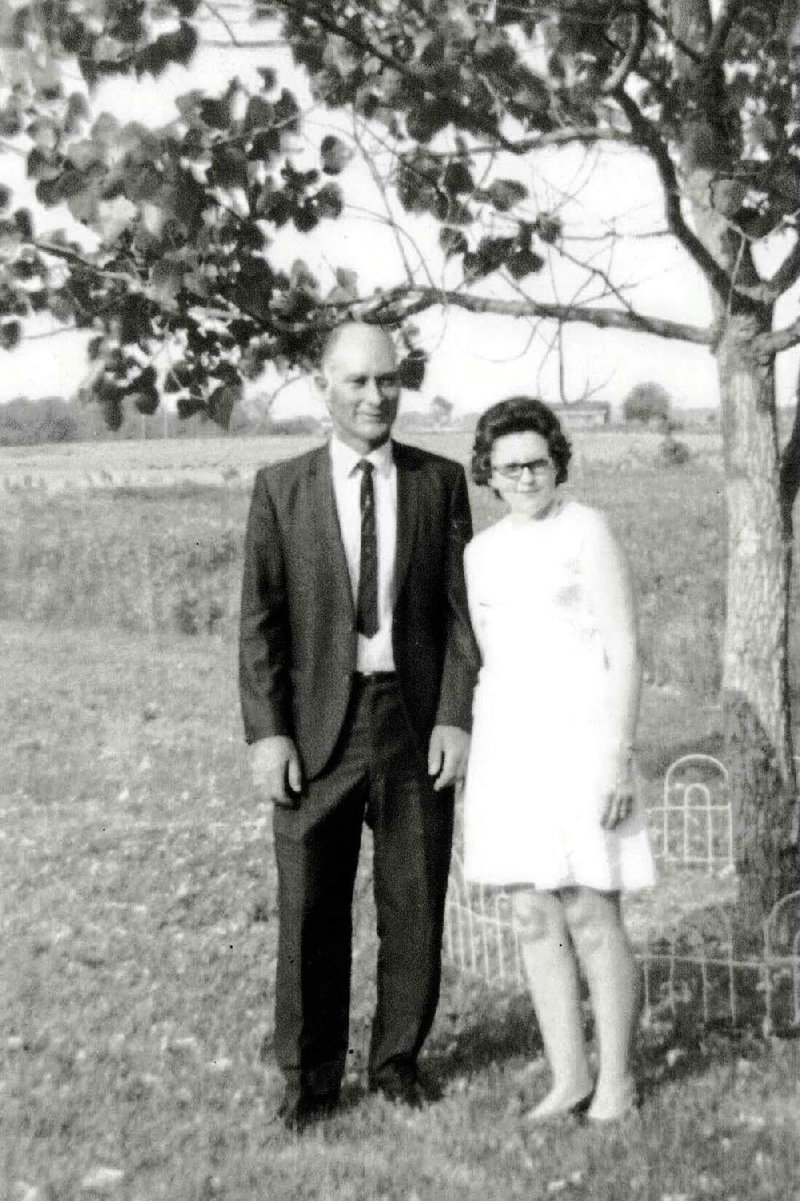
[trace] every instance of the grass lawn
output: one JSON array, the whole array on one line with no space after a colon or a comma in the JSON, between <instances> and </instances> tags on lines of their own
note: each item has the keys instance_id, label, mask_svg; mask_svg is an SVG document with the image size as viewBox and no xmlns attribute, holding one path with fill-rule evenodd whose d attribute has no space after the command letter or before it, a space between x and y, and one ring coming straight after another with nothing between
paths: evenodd
<instances>
[{"instance_id":1,"label":"grass lawn","mask_svg":"<svg viewBox=\"0 0 800 1201\"><path fill-rule=\"evenodd\" d=\"M552 1198L754 1201L800 1198L800 1041L764 1041L747 1032L699 1031L659 1022L644 1033L641 1058L644 1102L640 1115L612 1130L596 1131L569 1121L546 1131L526 1126L523 1110L546 1090L546 1079L528 1002L448 973L426 1067L442 1088L441 1100L417 1113L364 1094L363 1068L372 999L374 944L367 858L358 885L351 1066L345 1104L338 1115L302 1138L288 1136L270 1120L281 1086L270 1056L275 927L269 814L251 795L240 736L231 640L5 621L0 627L3 648L0 859L0 1016L0 1196L11 1201L64 1201L101 1194L131 1201L301 1201L508 1201ZM680 748L716 745L719 713L687 692L647 689L642 725L645 773L653 780Z\"/></svg>"}]
</instances>

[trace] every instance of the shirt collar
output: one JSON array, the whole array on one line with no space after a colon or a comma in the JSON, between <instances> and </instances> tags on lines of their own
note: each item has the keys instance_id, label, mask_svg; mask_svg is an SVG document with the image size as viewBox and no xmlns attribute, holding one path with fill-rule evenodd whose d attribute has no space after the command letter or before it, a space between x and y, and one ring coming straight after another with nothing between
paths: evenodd
<instances>
[{"instance_id":1,"label":"shirt collar","mask_svg":"<svg viewBox=\"0 0 800 1201\"><path fill-rule=\"evenodd\" d=\"M330 453L334 474L343 479L352 476L356 470L359 462L365 458L373 465L377 473L383 476L388 476L393 466L393 455L391 439L365 455L362 455L333 435L330 440Z\"/></svg>"}]
</instances>

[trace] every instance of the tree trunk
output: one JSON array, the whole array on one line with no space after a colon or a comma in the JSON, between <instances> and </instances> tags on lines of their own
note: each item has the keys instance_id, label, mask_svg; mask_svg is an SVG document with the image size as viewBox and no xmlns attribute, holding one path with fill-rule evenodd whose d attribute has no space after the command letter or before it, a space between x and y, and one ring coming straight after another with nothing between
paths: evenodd
<instances>
[{"instance_id":1,"label":"tree trunk","mask_svg":"<svg viewBox=\"0 0 800 1201\"><path fill-rule=\"evenodd\" d=\"M772 311L736 296L732 289L759 283L751 248L738 232L718 183L737 177L741 155L739 133L732 125L721 58L711 67L702 57L713 27L711 0L670 0L675 33L695 54L683 50L676 58L676 71L692 100L681 135L679 153L685 191L699 239L733 281L727 296L711 289L715 323L722 333L716 350L722 410L727 510L727 616L724 642L723 707L727 766L730 773L742 916L749 925L766 916L777 900L798 886L798 845L788 672L789 540L784 535L784 510L781 498L773 358L765 361L754 351L757 336L771 331Z\"/></svg>"},{"instance_id":2,"label":"tree trunk","mask_svg":"<svg viewBox=\"0 0 800 1201\"><path fill-rule=\"evenodd\" d=\"M762 918L786 892L798 887L798 850L795 776L789 708L788 653L789 547L785 538L781 500L773 360L761 361L754 352L754 338L770 329L771 315L766 309L761 312L729 315L717 353L722 409L727 511L727 617L724 642L723 705L727 765L730 772L737 858L743 913L750 919Z\"/></svg>"},{"instance_id":3,"label":"tree trunk","mask_svg":"<svg viewBox=\"0 0 800 1201\"><path fill-rule=\"evenodd\" d=\"M800 378L798 378L795 409L792 430L789 440L782 453L780 472L781 499L784 523L784 535L791 548L793 529L792 512L797 495L800 490Z\"/></svg>"}]
</instances>

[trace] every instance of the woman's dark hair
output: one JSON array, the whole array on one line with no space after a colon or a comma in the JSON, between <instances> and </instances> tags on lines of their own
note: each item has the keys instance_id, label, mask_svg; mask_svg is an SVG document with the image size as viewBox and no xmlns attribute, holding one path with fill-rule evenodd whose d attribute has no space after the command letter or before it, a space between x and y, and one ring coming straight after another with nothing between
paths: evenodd
<instances>
[{"instance_id":1,"label":"woman's dark hair","mask_svg":"<svg viewBox=\"0 0 800 1201\"><path fill-rule=\"evenodd\" d=\"M494 404L481 415L476 427L471 466L473 479L476 484L488 486L492 473L492 449L496 440L508 434L531 432L538 434L546 440L550 456L556 469L555 484L560 484L567 479L567 469L571 454L570 444L564 435L557 417L540 399L523 396L514 396Z\"/></svg>"}]
</instances>

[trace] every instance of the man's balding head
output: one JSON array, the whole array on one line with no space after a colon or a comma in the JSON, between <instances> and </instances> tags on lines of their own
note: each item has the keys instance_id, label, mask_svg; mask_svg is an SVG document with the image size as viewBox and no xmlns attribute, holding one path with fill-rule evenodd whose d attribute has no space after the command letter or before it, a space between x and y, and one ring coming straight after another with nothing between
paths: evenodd
<instances>
[{"instance_id":1,"label":"man's balding head","mask_svg":"<svg viewBox=\"0 0 800 1201\"><path fill-rule=\"evenodd\" d=\"M394 344L390 334L384 327L362 321L348 320L337 326L329 332L323 344L319 357L319 370L324 373L329 364L334 361L341 346L347 346L354 342L375 345L382 343L388 347L394 356Z\"/></svg>"},{"instance_id":2,"label":"man's balding head","mask_svg":"<svg viewBox=\"0 0 800 1201\"><path fill-rule=\"evenodd\" d=\"M383 327L350 320L337 327L329 336L322 350L316 383L331 415L335 434L360 454L365 454L388 440L397 412L400 391L397 373L397 358L391 336Z\"/></svg>"}]
</instances>

